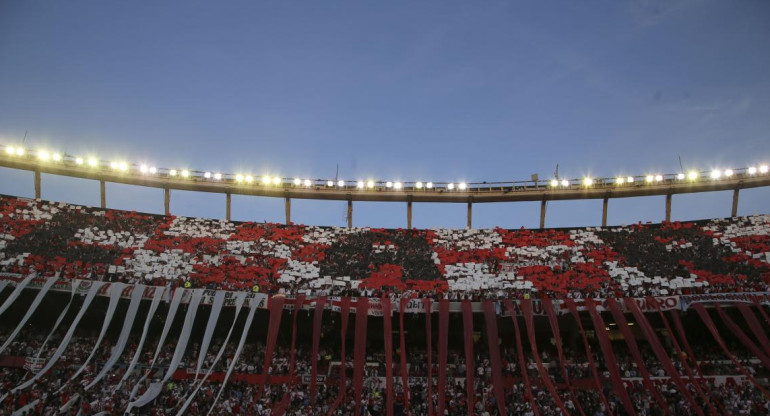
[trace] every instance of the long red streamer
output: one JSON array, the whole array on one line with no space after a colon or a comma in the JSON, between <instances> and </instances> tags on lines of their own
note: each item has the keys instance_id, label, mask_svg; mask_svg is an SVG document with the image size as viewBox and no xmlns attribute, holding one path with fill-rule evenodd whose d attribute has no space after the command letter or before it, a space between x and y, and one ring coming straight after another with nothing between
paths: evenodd
<instances>
[{"instance_id":1,"label":"long red streamer","mask_svg":"<svg viewBox=\"0 0 770 416\"><path fill-rule=\"evenodd\" d=\"M294 302L294 306L292 322L292 331L290 355L289 368L289 376L290 374L289 387L282 399L276 407L271 413L271 416L281 416L284 414L290 403L291 395L293 393L295 384L295 351L298 313L304 303L305 295L298 295Z\"/></svg>"},{"instance_id":2,"label":"long red streamer","mask_svg":"<svg viewBox=\"0 0 770 416\"><path fill-rule=\"evenodd\" d=\"M426 323L427 362L427 368L428 380L427 384L428 396L428 415L433 416L435 415L433 403L433 382L432 359L432 330L431 326L432 320L432 310L431 299L427 298L423 298L422 300L425 313Z\"/></svg>"},{"instance_id":3,"label":"long red streamer","mask_svg":"<svg viewBox=\"0 0 770 416\"><path fill-rule=\"evenodd\" d=\"M447 299L439 299L439 306L438 357L438 383L437 387L438 391L437 415L444 415L446 391L446 372L447 360L448 338L449 314L449 303Z\"/></svg>"},{"instance_id":4,"label":"long red streamer","mask_svg":"<svg viewBox=\"0 0 770 416\"><path fill-rule=\"evenodd\" d=\"M470 300L464 299L461 303L462 308L464 335L464 344L466 367L466 390L468 415L471 416L474 414L475 397L475 382L474 378L475 370L475 363L473 349L473 315L472 306Z\"/></svg>"},{"instance_id":5,"label":"long red streamer","mask_svg":"<svg viewBox=\"0 0 770 416\"><path fill-rule=\"evenodd\" d=\"M755 299L754 298L753 303L758 310L762 316L767 325L770 325L770 317L765 311L762 304L759 301Z\"/></svg>"},{"instance_id":6,"label":"long red streamer","mask_svg":"<svg viewBox=\"0 0 770 416\"><path fill-rule=\"evenodd\" d=\"M492 300L483 300L482 303L486 324L487 332L487 338L489 349L492 374L493 391L499 414L502 415L507 415L504 396L504 387L502 373L502 364L498 340L499 335L497 323L497 316L495 312L495 306Z\"/></svg>"},{"instance_id":7,"label":"long red streamer","mask_svg":"<svg viewBox=\"0 0 770 416\"><path fill-rule=\"evenodd\" d=\"M383 331L386 368L386 416L393 416L393 403L395 399L393 393L392 355L392 330L391 311L392 307L390 298L386 296L381 299L381 303L383 315Z\"/></svg>"},{"instance_id":8,"label":"long red streamer","mask_svg":"<svg viewBox=\"0 0 770 416\"><path fill-rule=\"evenodd\" d=\"M702 304L696 303L691 306L697 313L715 340L723 351L730 359L739 371L751 381L754 385L763 395L768 396L767 392L748 371L747 372L738 359L731 352L718 332L712 320Z\"/></svg>"},{"instance_id":9,"label":"long red streamer","mask_svg":"<svg viewBox=\"0 0 770 416\"><path fill-rule=\"evenodd\" d=\"M539 408L535 400L528 374L525 360L519 326L518 321L517 312L511 300L506 299L504 302L507 309L513 321L514 325L515 336L518 359L526 391L526 395L532 410L535 416L540 416Z\"/></svg>"},{"instance_id":10,"label":"long red streamer","mask_svg":"<svg viewBox=\"0 0 770 416\"><path fill-rule=\"evenodd\" d=\"M765 354L739 327L724 311L722 307L717 303L713 304L717 310L720 317L730 331L768 368L770 368L770 360Z\"/></svg>"},{"instance_id":11,"label":"long red streamer","mask_svg":"<svg viewBox=\"0 0 770 416\"><path fill-rule=\"evenodd\" d=\"M282 296L270 297L270 305L269 303L270 313L268 331L266 343L265 355L263 367L262 369L263 375L260 379L259 387L256 393L256 402L261 398L265 384L266 383L272 361L275 345L283 311L283 306L286 299Z\"/></svg>"},{"instance_id":12,"label":"long red streamer","mask_svg":"<svg viewBox=\"0 0 770 416\"><path fill-rule=\"evenodd\" d=\"M602 384L600 380L595 360L583 326L575 304L573 299L568 298L563 301L565 306L566 306L576 322L580 331L583 341L586 354L592 373L597 391L608 413L611 414L611 409L605 395L603 393Z\"/></svg>"},{"instance_id":13,"label":"long red streamer","mask_svg":"<svg viewBox=\"0 0 770 416\"><path fill-rule=\"evenodd\" d=\"M575 395L566 367L566 362L563 350L562 340L560 334L560 328L556 314L556 311L553 305L553 301L549 298L545 298L541 301L544 310L548 317L549 322L556 345L563 379L569 390L573 403L576 407L581 415L582 416L586 416L579 401Z\"/></svg>"},{"instance_id":14,"label":"long red streamer","mask_svg":"<svg viewBox=\"0 0 770 416\"><path fill-rule=\"evenodd\" d=\"M363 399L363 381L365 366L366 337L368 316L368 298L359 297L357 300L356 311L355 333L354 356L354 363L353 384L356 404L354 412L355 416L359 416Z\"/></svg>"},{"instance_id":15,"label":"long red streamer","mask_svg":"<svg viewBox=\"0 0 770 416\"><path fill-rule=\"evenodd\" d=\"M341 353L340 376L340 382L338 396L337 398L330 408L327 416L333 415L344 399L346 395L347 388L346 363L346 338L350 306L350 298L344 296L340 301L341 306L340 310L341 316Z\"/></svg>"},{"instance_id":16,"label":"long red streamer","mask_svg":"<svg viewBox=\"0 0 770 416\"><path fill-rule=\"evenodd\" d=\"M405 298L401 298L399 307L399 321L400 329L399 333L400 343L399 347L400 351L401 377L402 377L403 395L404 407L406 414L409 414L409 389L408 380L407 363L404 322L404 312L409 299Z\"/></svg>"},{"instance_id":17,"label":"long red streamer","mask_svg":"<svg viewBox=\"0 0 770 416\"><path fill-rule=\"evenodd\" d=\"M629 298L625 298L624 303L626 307L633 315L637 323L644 334L654 353L660 362L664 369L669 375L677 386L680 392L698 415L702 416L703 412L691 395L689 390L679 375L678 371L674 366L665 350L659 340L654 330L634 299Z\"/></svg>"},{"instance_id":18,"label":"long red streamer","mask_svg":"<svg viewBox=\"0 0 770 416\"><path fill-rule=\"evenodd\" d=\"M612 349L610 340L605 329L605 322L597 311L594 301L588 298L585 303L590 317L591 317L597 337L609 371L613 389L620 399L627 413L631 415L636 415L634 407L623 384L614 352Z\"/></svg>"},{"instance_id":19,"label":"long red streamer","mask_svg":"<svg viewBox=\"0 0 770 416\"><path fill-rule=\"evenodd\" d=\"M569 415L569 413L566 409L543 363L538 351L536 338L534 328L534 319L532 303L530 299L522 299L520 304L532 353L535 359L537 368L541 379L552 396L557 405L565 415Z\"/></svg>"},{"instance_id":20,"label":"long red streamer","mask_svg":"<svg viewBox=\"0 0 770 416\"><path fill-rule=\"evenodd\" d=\"M324 309L327 299L326 297L321 297L316 299L314 314L312 349L312 366L311 370L310 401L311 405L315 405L316 399L316 389L318 369L318 357L320 342L320 334Z\"/></svg>"},{"instance_id":21,"label":"long red streamer","mask_svg":"<svg viewBox=\"0 0 770 416\"><path fill-rule=\"evenodd\" d=\"M658 405L666 414L671 414L666 402L660 395L657 389L651 379L650 373L645 365L637 343L630 329L623 313L616 301L612 298L608 298L606 301L613 318L625 341L641 375L644 381L644 385L651 394Z\"/></svg>"},{"instance_id":22,"label":"long red streamer","mask_svg":"<svg viewBox=\"0 0 770 416\"><path fill-rule=\"evenodd\" d=\"M766 355L770 356L770 342L760 323L751 309L747 304L739 303L734 304L738 309L748 324L750 328L760 343Z\"/></svg>"}]
</instances>

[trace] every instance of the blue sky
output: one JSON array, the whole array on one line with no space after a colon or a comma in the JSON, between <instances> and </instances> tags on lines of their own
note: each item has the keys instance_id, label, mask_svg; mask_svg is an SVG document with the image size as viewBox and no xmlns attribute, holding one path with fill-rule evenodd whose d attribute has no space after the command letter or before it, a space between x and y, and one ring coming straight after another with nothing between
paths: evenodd
<instances>
[{"instance_id":1,"label":"blue sky","mask_svg":"<svg viewBox=\"0 0 770 416\"><path fill-rule=\"evenodd\" d=\"M686 168L744 167L770 161L770 3L766 1L665 1L571 2L492 1L294 2L212 1L116 2L92 1L46 2L7 0L0 2L0 143L18 144L28 130L27 146L176 167L229 172L244 171L306 177L333 177L338 163L341 178L380 178L386 180L483 181L527 179L534 172L547 179L558 162L562 177L679 172L678 155ZM475 204L473 226L536 227L539 221L539 203ZM674 220L729 216L731 192L673 197ZM611 200L608 217L611 225L663 219L663 197ZM98 206L98 183L44 175L42 190L45 198ZM602 201L551 202L546 226L599 225ZM108 207L162 213L161 190L110 184L107 190ZM354 225L397 227L406 225L405 203L355 203ZM294 222L325 225L345 225L345 202L293 201ZM224 195L173 192L171 206L174 214L224 217ZM414 226L464 227L465 205L414 204ZM233 197L233 219L283 221L282 199ZM0 193L32 196L32 173L0 169ZM739 214L769 213L770 188L742 191Z\"/></svg>"}]
</instances>

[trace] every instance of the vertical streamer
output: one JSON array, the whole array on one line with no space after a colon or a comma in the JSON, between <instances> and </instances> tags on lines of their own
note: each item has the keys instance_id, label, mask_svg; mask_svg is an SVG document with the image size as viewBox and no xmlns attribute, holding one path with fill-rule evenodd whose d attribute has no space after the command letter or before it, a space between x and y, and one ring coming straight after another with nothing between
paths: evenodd
<instances>
[{"instance_id":1,"label":"vertical streamer","mask_svg":"<svg viewBox=\"0 0 770 416\"><path fill-rule=\"evenodd\" d=\"M406 298L400 298L399 311L399 346L400 356L401 372L403 391L403 397L404 407L406 414L409 414L409 387L408 380L405 336L404 323L404 316L405 308L409 300Z\"/></svg>"},{"instance_id":2,"label":"vertical streamer","mask_svg":"<svg viewBox=\"0 0 770 416\"><path fill-rule=\"evenodd\" d=\"M226 292L222 290L217 290L215 293L204 335L198 355L195 377L197 379L204 361L207 355L211 339L224 303Z\"/></svg>"},{"instance_id":3,"label":"vertical streamer","mask_svg":"<svg viewBox=\"0 0 770 416\"><path fill-rule=\"evenodd\" d=\"M264 388L268 381L269 371L272 364L273 356L274 351L281 320L283 313L283 306L286 299L282 296L274 296L269 299L269 306L270 312L267 336L265 347L265 355L262 370L262 375L256 393L255 402L259 401L263 393Z\"/></svg>"},{"instance_id":4,"label":"vertical streamer","mask_svg":"<svg viewBox=\"0 0 770 416\"><path fill-rule=\"evenodd\" d=\"M27 286L37 275L36 273L32 273L27 275L24 279L17 283L13 291L0 307L0 315L2 315L13 303L20 295L21 293ZM71 283L75 286L75 280Z\"/></svg>"},{"instance_id":5,"label":"vertical streamer","mask_svg":"<svg viewBox=\"0 0 770 416\"><path fill-rule=\"evenodd\" d=\"M502 364L499 345L499 334L497 322L497 316L495 312L495 306L492 300L487 299L482 301L482 306L485 318L487 331L487 340L489 349L494 395L499 415L507 415L505 403L504 388L502 373Z\"/></svg>"},{"instance_id":6,"label":"vertical streamer","mask_svg":"<svg viewBox=\"0 0 770 416\"><path fill-rule=\"evenodd\" d=\"M165 291L165 288L155 288L154 295L149 310L145 319L145 322L140 340L132 360L120 381L113 391L117 391L125 380L130 376L138 362L150 325L155 313Z\"/></svg>"},{"instance_id":7,"label":"vertical streamer","mask_svg":"<svg viewBox=\"0 0 770 416\"><path fill-rule=\"evenodd\" d=\"M563 350L562 341L560 333L560 329L553 302L550 298L544 298L542 301L543 308L547 315L553 336L556 344L559 361L563 379L569 390L573 403L578 410L581 416L586 416L579 401L575 395L569 376L566 369L566 362Z\"/></svg>"},{"instance_id":8,"label":"vertical streamer","mask_svg":"<svg viewBox=\"0 0 770 416\"><path fill-rule=\"evenodd\" d=\"M438 392L437 414L440 416L444 415L446 392L446 374L448 341L449 313L449 303L447 299L439 299L439 319L438 342L438 382L437 386Z\"/></svg>"},{"instance_id":9,"label":"vertical streamer","mask_svg":"<svg viewBox=\"0 0 770 416\"><path fill-rule=\"evenodd\" d=\"M318 357L320 342L320 335L324 308L327 300L327 297L318 297L315 302L314 319L312 337L312 357L310 395L311 400L310 401L311 405L315 405L316 401L316 390L318 367Z\"/></svg>"},{"instance_id":10,"label":"vertical streamer","mask_svg":"<svg viewBox=\"0 0 770 416\"><path fill-rule=\"evenodd\" d=\"M426 336L427 358L427 369L428 381L427 385L428 399L427 398L428 406L428 416L434 416L435 414L433 400L433 392L432 349L432 307L430 298L423 298L422 300L425 314L426 324Z\"/></svg>"},{"instance_id":11,"label":"vertical streamer","mask_svg":"<svg viewBox=\"0 0 770 416\"><path fill-rule=\"evenodd\" d=\"M366 337L368 314L368 298L359 297L357 300L356 309L355 335L354 354L354 367L353 382L355 398L354 398L356 405L354 411L355 416L359 416L363 399L363 380L365 369L365 364Z\"/></svg>"},{"instance_id":12,"label":"vertical streamer","mask_svg":"<svg viewBox=\"0 0 770 416\"><path fill-rule=\"evenodd\" d=\"M525 360L519 326L518 321L517 312L511 300L507 299L505 301L505 305L512 319L514 324L515 338L518 358L520 369L522 373L523 380L530 405L535 416L539 416L540 412L534 397L531 386Z\"/></svg>"},{"instance_id":13,"label":"vertical streamer","mask_svg":"<svg viewBox=\"0 0 770 416\"><path fill-rule=\"evenodd\" d=\"M341 316L341 352L340 375L340 383L338 397L332 405L327 415L332 416L346 396L347 387L346 364L346 342L348 322L350 306L350 298L344 297L340 299L341 306L340 310Z\"/></svg>"},{"instance_id":14,"label":"vertical streamer","mask_svg":"<svg viewBox=\"0 0 770 416\"><path fill-rule=\"evenodd\" d=\"M463 321L464 335L464 344L466 367L466 378L465 382L466 386L467 404L468 416L474 415L475 395L475 383L474 379L475 369L475 365L473 349L473 318L472 305L469 299L465 299L461 301Z\"/></svg>"},{"instance_id":15,"label":"vertical streamer","mask_svg":"<svg viewBox=\"0 0 770 416\"><path fill-rule=\"evenodd\" d=\"M297 318L299 311L304 303L305 295L298 295L294 302L294 307L292 321L292 331L289 366L289 386L282 399L276 407L271 413L271 416L283 416L290 403L291 395L294 391L295 381L295 352L297 328Z\"/></svg>"},{"instance_id":16,"label":"vertical streamer","mask_svg":"<svg viewBox=\"0 0 770 416\"><path fill-rule=\"evenodd\" d=\"M720 317L727 327L741 342L745 347L749 350L770 370L770 360L759 347L755 344L725 312L719 304L715 303L714 305Z\"/></svg>"},{"instance_id":17,"label":"vertical streamer","mask_svg":"<svg viewBox=\"0 0 770 416\"><path fill-rule=\"evenodd\" d=\"M7 338L4 344L0 348L0 354L6 349L24 327L29 319L37 309L39 305L51 287L55 284L58 279L57 277L49 277L39 291L32 303L28 308L23 318L13 331ZM2 281L3 283L7 283L7 281ZM0 291L2 291L1 287Z\"/></svg>"},{"instance_id":18,"label":"vertical streamer","mask_svg":"<svg viewBox=\"0 0 770 416\"><path fill-rule=\"evenodd\" d=\"M392 359L392 336L393 338L391 311L392 307L391 300L388 296L384 296L381 300L383 316L383 332L386 367L386 398L385 402L386 406L386 416L393 416L393 403L395 399L393 395L393 382Z\"/></svg>"},{"instance_id":19,"label":"vertical streamer","mask_svg":"<svg viewBox=\"0 0 770 416\"><path fill-rule=\"evenodd\" d=\"M751 309L747 304L739 303L734 304L738 309L763 348L766 355L770 356L770 342L760 323Z\"/></svg>"}]
</instances>

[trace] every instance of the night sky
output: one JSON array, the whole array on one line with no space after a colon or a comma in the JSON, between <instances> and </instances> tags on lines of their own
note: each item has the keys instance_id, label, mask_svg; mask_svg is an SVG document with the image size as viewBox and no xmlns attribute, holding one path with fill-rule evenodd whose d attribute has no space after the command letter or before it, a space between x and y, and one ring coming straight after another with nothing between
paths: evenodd
<instances>
[{"instance_id":1,"label":"night sky","mask_svg":"<svg viewBox=\"0 0 770 416\"><path fill-rule=\"evenodd\" d=\"M739 168L770 162L770 2L759 0L574 2L488 1L345 1L315 2L199 1L127 2L83 1L47 2L4 0L0 4L0 144L19 145L27 131L26 147L168 167L289 177L334 178L338 165L340 179L470 182L524 180L534 173L550 180L558 163L560 176L569 178L675 173L692 169ZM539 203L474 204L474 227L538 227ZM672 218L678 220L729 216L733 192L673 196ZM550 202L546 224L550 227L599 225L602 200ZM42 198L98 206L98 182L43 175ZM663 196L610 200L609 224L623 224L664 219ZM107 207L158 213L163 212L162 190L108 184ZM345 226L346 202L293 200L292 219L297 223ZM354 203L354 226L404 227L406 223L406 203ZM172 214L222 218L225 214L225 195L173 191ZM465 204L414 204L414 227L465 227ZM233 196L234 220L283 221L283 199ZM0 168L0 194L34 196L32 173ZM770 188L741 191L740 215L770 212Z\"/></svg>"}]
</instances>

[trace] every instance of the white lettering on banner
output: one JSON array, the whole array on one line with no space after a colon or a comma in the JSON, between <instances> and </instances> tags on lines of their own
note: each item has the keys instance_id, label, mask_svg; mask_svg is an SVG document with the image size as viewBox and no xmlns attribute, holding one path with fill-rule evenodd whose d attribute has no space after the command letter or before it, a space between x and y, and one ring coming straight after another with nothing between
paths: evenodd
<instances>
[{"instance_id":1,"label":"white lettering on banner","mask_svg":"<svg viewBox=\"0 0 770 416\"><path fill-rule=\"evenodd\" d=\"M711 381L715 386L732 385L739 385L748 379L742 375L735 375L733 376L705 376L696 378L699 380ZM633 377L631 378L623 378L622 380L626 389L632 390L635 384L643 384L645 380L641 377ZM651 377L651 382L657 386L664 386L673 383L673 380L669 377ZM689 380L689 378L682 376L682 380Z\"/></svg>"},{"instance_id":2,"label":"white lettering on banner","mask_svg":"<svg viewBox=\"0 0 770 416\"><path fill-rule=\"evenodd\" d=\"M766 292L746 292L744 293L721 293L709 294L687 295L681 296L682 300L682 309L687 310L692 304L699 303L730 303L734 302L747 303L752 303L756 301L764 305L770 305L770 294Z\"/></svg>"}]
</instances>

